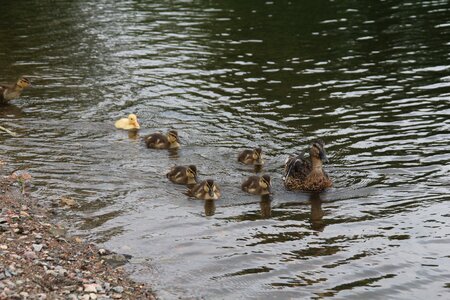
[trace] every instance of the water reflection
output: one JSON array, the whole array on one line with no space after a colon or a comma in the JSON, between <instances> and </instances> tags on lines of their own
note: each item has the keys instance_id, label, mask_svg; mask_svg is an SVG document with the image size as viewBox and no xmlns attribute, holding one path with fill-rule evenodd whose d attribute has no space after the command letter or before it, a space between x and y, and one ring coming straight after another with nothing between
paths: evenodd
<instances>
[{"instance_id":1,"label":"water reflection","mask_svg":"<svg viewBox=\"0 0 450 300\"><path fill-rule=\"evenodd\" d=\"M272 209L271 205L272 201L272 195L270 194L264 194L266 195L261 195L260 203L261 217L264 218L270 218L272 215Z\"/></svg>"},{"instance_id":2,"label":"water reflection","mask_svg":"<svg viewBox=\"0 0 450 300\"><path fill-rule=\"evenodd\" d=\"M324 221L323 222L324 213L322 209L322 201L320 193L311 193L309 198L309 202L311 207L311 213L310 217L311 227L314 230L319 231L323 231L326 225Z\"/></svg>"},{"instance_id":3,"label":"water reflection","mask_svg":"<svg viewBox=\"0 0 450 300\"><path fill-rule=\"evenodd\" d=\"M216 209L215 200L205 200L204 203L204 210L205 216L213 216L215 213Z\"/></svg>"}]
</instances>

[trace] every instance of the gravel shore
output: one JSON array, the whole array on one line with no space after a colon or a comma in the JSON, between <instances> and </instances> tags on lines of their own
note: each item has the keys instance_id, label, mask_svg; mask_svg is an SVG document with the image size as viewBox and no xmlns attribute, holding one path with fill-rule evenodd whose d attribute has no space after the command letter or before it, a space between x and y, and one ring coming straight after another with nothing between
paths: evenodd
<instances>
[{"instance_id":1,"label":"gravel shore","mask_svg":"<svg viewBox=\"0 0 450 300\"><path fill-rule=\"evenodd\" d=\"M104 249L100 249L93 244L86 243L79 238L66 236L64 228L52 223L50 211L46 208L39 206L26 192L26 186L32 177L26 172L16 172L5 177L0 167L0 299L111 299L156 299L149 287L132 281L121 267L113 267L108 261L114 254Z\"/></svg>"}]
</instances>

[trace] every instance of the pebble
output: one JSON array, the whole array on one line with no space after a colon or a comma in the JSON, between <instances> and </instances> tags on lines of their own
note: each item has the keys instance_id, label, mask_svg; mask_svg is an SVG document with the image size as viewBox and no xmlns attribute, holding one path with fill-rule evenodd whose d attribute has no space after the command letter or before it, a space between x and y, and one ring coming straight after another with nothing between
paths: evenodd
<instances>
[{"instance_id":1,"label":"pebble","mask_svg":"<svg viewBox=\"0 0 450 300\"><path fill-rule=\"evenodd\" d=\"M115 286L117 287L113 287L112 290L117 293L123 293L124 289L122 286Z\"/></svg>"},{"instance_id":2,"label":"pebble","mask_svg":"<svg viewBox=\"0 0 450 300\"><path fill-rule=\"evenodd\" d=\"M117 293L113 293L111 296L111 298L116 299L121 299L122 298L122 294Z\"/></svg>"},{"instance_id":3,"label":"pebble","mask_svg":"<svg viewBox=\"0 0 450 300\"><path fill-rule=\"evenodd\" d=\"M29 297L29 293L25 292L21 292L19 295L23 298L25 298L25 299Z\"/></svg>"},{"instance_id":4,"label":"pebble","mask_svg":"<svg viewBox=\"0 0 450 300\"><path fill-rule=\"evenodd\" d=\"M0 245L0 249L3 250L9 249L8 248L8 246L6 245L2 245L4 244Z\"/></svg>"},{"instance_id":5,"label":"pebble","mask_svg":"<svg viewBox=\"0 0 450 300\"><path fill-rule=\"evenodd\" d=\"M43 246L42 244L32 244L32 246L35 252L40 252L42 250Z\"/></svg>"},{"instance_id":6,"label":"pebble","mask_svg":"<svg viewBox=\"0 0 450 300\"><path fill-rule=\"evenodd\" d=\"M91 300L96 300L97 299L97 295L94 293L90 293L89 296Z\"/></svg>"},{"instance_id":7,"label":"pebble","mask_svg":"<svg viewBox=\"0 0 450 300\"><path fill-rule=\"evenodd\" d=\"M97 292L97 288L101 289L101 286L97 284L85 284L84 287L84 292L87 293L95 293Z\"/></svg>"},{"instance_id":8,"label":"pebble","mask_svg":"<svg viewBox=\"0 0 450 300\"><path fill-rule=\"evenodd\" d=\"M90 298L89 294L85 294L82 296L78 298L81 300L90 300Z\"/></svg>"},{"instance_id":9,"label":"pebble","mask_svg":"<svg viewBox=\"0 0 450 300\"><path fill-rule=\"evenodd\" d=\"M33 251L28 251L24 253L24 255L27 259L32 260L36 259L38 258L35 252Z\"/></svg>"}]
</instances>

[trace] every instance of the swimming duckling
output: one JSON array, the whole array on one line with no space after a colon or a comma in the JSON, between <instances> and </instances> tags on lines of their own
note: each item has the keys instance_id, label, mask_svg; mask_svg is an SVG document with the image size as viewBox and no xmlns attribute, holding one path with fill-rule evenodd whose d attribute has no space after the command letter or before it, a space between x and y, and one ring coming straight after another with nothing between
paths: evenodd
<instances>
[{"instance_id":1,"label":"swimming duckling","mask_svg":"<svg viewBox=\"0 0 450 300\"><path fill-rule=\"evenodd\" d=\"M166 175L167 178L174 183L181 184L189 185L198 183L197 182L197 169L195 165L189 165L188 167L182 166L176 166L172 168L171 169Z\"/></svg>"},{"instance_id":2,"label":"swimming duckling","mask_svg":"<svg viewBox=\"0 0 450 300\"><path fill-rule=\"evenodd\" d=\"M216 200L220 198L221 194L220 188L219 187L212 179L208 179L203 181L196 185L191 189L186 192L188 196L203 200Z\"/></svg>"},{"instance_id":3,"label":"swimming duckling","mask_svg":"<svg viewBox=\"0 0 450 300\"><path fill-rule=\"evenodd\" d=\"M251 176L246 179L241 185L241 189L246 192L257 195L261 195L270 194L271 192L271 179L269 175L265 175L261 176Z\"/></svg>"},{"instance_id":4,"label":"swimming duckling","mask_svg":"<svg viewBox=\"0 0 450 300\"><path fill-rule=\"evenodd\" d=\"M327 156L324 147L324 142L321 140L316 140L311 144L308 158L305 158L303 153L297 156L291 156L286 160L285 167L285 174L283 178L285 187L290 190L321 191L332 186L332 182L327 173L323 169L322 164L328 162Z\"/></svg>"},{"instance_id":5,"label":"swimming duckling","mask_svg":"<svg viewBox=\"0 0 450 300\"><path fill-rule=\"evenodd\" d=\"M238 157L238 161L244 164L254 164L259 165L263 164L262 157L262 149L260 148L256 148L252 150L245 150L240 153Z\"/></svg>"},{"instance_id":6,"label":"swimming duckling","mask_svg":"<svg viewBox=\"0 0 450 300\"><path fill-rule=\"evenodd\" d=\"M30 80L24 77L20 77L15 84L0 84L0 104L6 104L7 102L20 96L22 91L29 86L30 86Z\"/></svg>"},{"instance_id":7,"label":"swimming duckling","mask_svg":"<svg viewBox=\"0 0 450 300\"><path fill-rule=\"evenodd\" d=\"M136 129L140 129L140 126L137 120L137 116L134 114L129 114L128 118L122 118L115 122L115 127L119 129L130 130Z\"/></svg>"},{"instance_id":8,"label":"swimming duckling","mask_svg":"<svg viewBox=\"0 0 450 300\"><path fill-rule=\"evenodd\" d=\"M155 133L145 137L145 141L147 145L148 148L163 149L177 149L180 147L178 135L177 131L173 130L169 130L167 134L167 136L160 133Z\"/></svg>"}]
</instances>

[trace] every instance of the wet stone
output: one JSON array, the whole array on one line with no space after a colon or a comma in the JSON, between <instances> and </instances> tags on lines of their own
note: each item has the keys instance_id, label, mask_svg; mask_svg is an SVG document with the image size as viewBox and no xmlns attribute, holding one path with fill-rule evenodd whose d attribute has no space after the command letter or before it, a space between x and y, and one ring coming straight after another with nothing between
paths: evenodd
<instances>
[{"instance_id":1,"label":"wet stone","mask_svg":"<svg viewBox=\"0 0 450 300\"><path fill-rule=\"evenodd\" d=\"M113 291L117 293L123 293L124 289L122 286L115 286L117 287L113 287L112 290Z\"/></svg>"}]
</instances>

